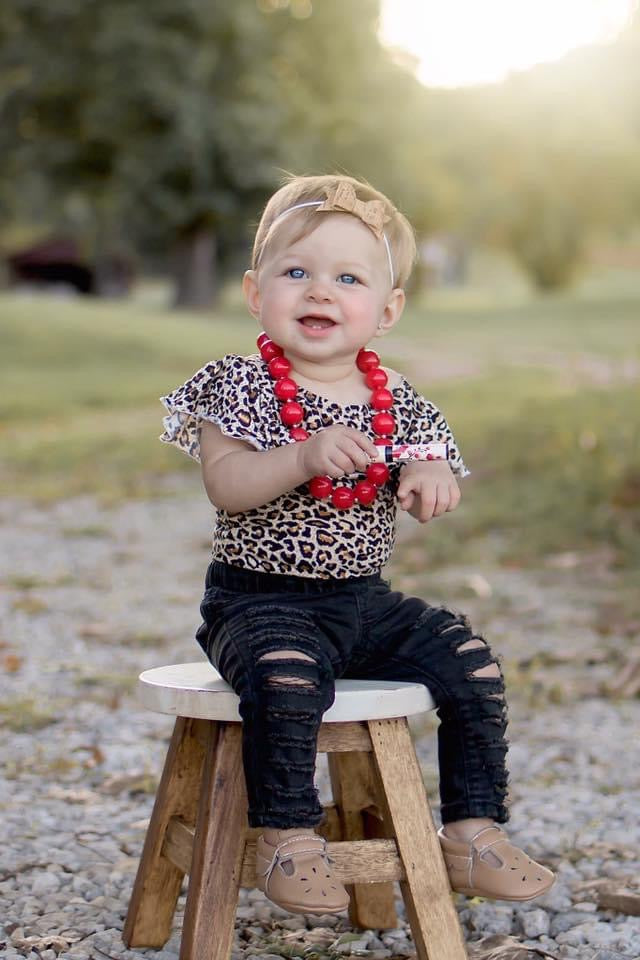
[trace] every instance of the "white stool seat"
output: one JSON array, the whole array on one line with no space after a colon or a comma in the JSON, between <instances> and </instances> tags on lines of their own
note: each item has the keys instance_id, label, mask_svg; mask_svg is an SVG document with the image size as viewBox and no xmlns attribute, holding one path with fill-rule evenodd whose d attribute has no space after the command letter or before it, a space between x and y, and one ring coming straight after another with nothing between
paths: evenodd
<instances>
[{"instance_id":1,"label":"white stool seat","mask_svg":"<svg viewBox=\"0 0 640 960\"><path fill-rule=\"evenodd\" d=\"M161 666L140 673L138 690L142 704L152 711L178 716L230 722L241 720L238 708L239 698L208 661ZM426 687L420 683L388 681L337 680L335 686L336 692L334 704L323 716L323 722L344 722L403 717L431 710L435 705Z\"/></svg>"}]
</instances>

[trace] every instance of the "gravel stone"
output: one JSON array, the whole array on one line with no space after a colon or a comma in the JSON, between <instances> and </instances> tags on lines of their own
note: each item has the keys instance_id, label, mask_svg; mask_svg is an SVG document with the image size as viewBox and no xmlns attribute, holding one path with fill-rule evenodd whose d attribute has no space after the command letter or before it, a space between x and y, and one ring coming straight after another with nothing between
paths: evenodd
<instances>
[{"instance_id":1,"label":"gravel stone","mask_svg":"<svg viewBox=\"0 0 640 960\"><path fill-rule=\"evenodd\" d=\"M548 935L550 930L550 921L549 914L545 911L541 909L534 909L521 915L520 921L524 935L529 939L533 939Z\"/></svg>"},{"instance_id":2,"label":"gravel stone","mask_svg":"<svg viewBox=\"0 0 640 960\"><path fill-rule=\"evenodd\" d=\"M625 954L610 950L599 950L595 955L594 953L592 960L629 960L630 954L626 953ZM633 955L633 960L637 960L637 956Z\"/></svg>"},{"instance_id":3,"label":"gravel stone","mask_svg":"<svg viewBox=\"0 0 640 960\"><path fill-rule=\"evenodd\" d=\"M403 940L395 942L391 949L391 955L394 956L413 955L414 951L413 945L407 940L403 939Z\"/></svg>"},{"instance_id":4,"label":"gravel stone","mask_svg":"<svg viewBox=\"0 0 640 960\"><path fill-rule=\"evenodd\" d=\"M507 935L511 934L513 925L514 909L512 905L498 904L487 901L474 906L471 916L471 927L482 932L483 936L503 934Z\"/></svg>"},{"instance_id":5,"label":"gravel stone","mask_svg":"<svg viewBox=\"0 0 640 960\"><path fill-rule=\"evenodd\" d=\"M579 946L588 942L587 932L583 927L583 925L579 925L563 933L556 936L556 942L560 944L565 944L573 946Z\"/></svg>"},{"instance_id":6,"label":"gravel stone","mask_svg":"<svg viewBox=\"0 0 640 960\"><path fill-rule=\"evenodd\" d=\"M550 923L550 933L554 938L558 934L563 933L571 928L584 923L584 915L578 912L572 910L565 913L558 914L552 917Z\"/></svg>"}]
</instances>

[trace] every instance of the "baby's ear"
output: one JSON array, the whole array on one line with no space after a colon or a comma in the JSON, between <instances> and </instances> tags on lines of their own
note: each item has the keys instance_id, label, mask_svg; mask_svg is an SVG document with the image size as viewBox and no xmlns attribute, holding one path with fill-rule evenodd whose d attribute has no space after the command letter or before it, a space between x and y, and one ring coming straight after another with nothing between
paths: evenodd
<instances>
[{"instance_id":1,"label":"baby's ear","mask_svg":"<svg viewBox=\"0 0 640 960\"><path fill-rule=\"evenodd\" d=\"M403 289L399 288L395 288L391 293L382 315L378 324L378 328L376 332L376 336L383 336L397 323L401 316L405 305L406 297Z\"/></svg>"},{"instance_id":2,"label":"baby's ear","mask_svg":"<svg viewBox=\"0 0 640 960\"><path fill-rule=\"evenodd\" d=\"M257 272L253 270L247 270L244 275L242 286L244 296L249 311L255 318L259 319L260 313L260 299Z\"/></svg>"}]
</instances>

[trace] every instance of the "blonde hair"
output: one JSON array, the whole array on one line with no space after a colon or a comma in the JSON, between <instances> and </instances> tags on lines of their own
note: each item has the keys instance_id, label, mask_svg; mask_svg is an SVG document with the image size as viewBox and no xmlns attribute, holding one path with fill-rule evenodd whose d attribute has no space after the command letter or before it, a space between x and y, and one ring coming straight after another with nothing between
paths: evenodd
<instances>
[{"instance_id":1,"label":"blonde hair","mask_svg":"<svg viewBox=\"0 0 640 960\"><path fill-rule=\"evenodd\" d=\"M252 269L257 269L267 247L276 242L290 244L308 236L319 224L317 207L311 206L297 210L279 220L280 215L298 204L315 201L324 201L326 192L346 183L353 187L358 199L364 201L378 200L384 204L385 212L390 219L384 224L384 230L390 249L394 273L394 286L402 288L406 285L416 258L416 244L413 230L409 222L393 205L387 197L366 183L345 175L334 174L314 176L290 176L282 187L271 196L264 210L256 231L252 256Z\"/></svg>"}]
</instances>

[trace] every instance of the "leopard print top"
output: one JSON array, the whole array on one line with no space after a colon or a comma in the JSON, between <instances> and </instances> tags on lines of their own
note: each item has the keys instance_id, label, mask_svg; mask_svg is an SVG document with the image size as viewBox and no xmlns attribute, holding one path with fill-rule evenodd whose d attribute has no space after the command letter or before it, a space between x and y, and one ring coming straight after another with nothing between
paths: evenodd
<instances>
[{"instance_id":1,"label":"leopard print top","mask_svg":"<svg viewBox=\"0 0 640 960\"><path fill-rule=\"evenodd\" d=\"M318 578L341 578L377 573L388 561L395 541L396 493L400 465L390 465L391 476L370 505L341 510L308 494L306 483L260 507L232 515L219 509L214 530L212 559L258 571ZM279 415L280 404L273 392L273 381L261 356L228 355L205 365L181 386L161 399L168 411L161 440L173 444L198 461L200 423L205 419L218 425L225 435L245 441L261 452L292 441ZM393 413L397 423L395 442L448 441L452 471L460 477L468 474L447 423L437 408L418 394L404 377L392 391L395 399ZM373 439L370 405L358 403L343 405L299 387L305 410L304 427L311 433L337 422L362 431ZM353 486L361 476L340 480Z\"/></svg>"}]
</instances>

